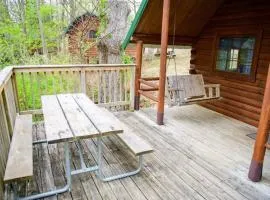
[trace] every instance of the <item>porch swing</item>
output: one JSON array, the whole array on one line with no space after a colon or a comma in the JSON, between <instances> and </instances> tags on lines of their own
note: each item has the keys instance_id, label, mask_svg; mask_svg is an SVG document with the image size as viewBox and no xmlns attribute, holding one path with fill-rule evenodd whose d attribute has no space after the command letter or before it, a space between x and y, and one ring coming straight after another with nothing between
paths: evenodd
<instances>
[{"instance_id":1,"label":"porch swing","mask_svg":"<svg viewBox=\"0 0 270 200\"><path fill-rule=\"evenodd\" d=\"M220 98L220 84L204 84L204 82L202 74L178 75L177 72L175 57L176 57L175 51L175 47L176 15L176 11L174 14L174 26L173 41L173 45L172 50L168 51L167 56L167 64L166 69L170 65L170 61L173 60L174 64L175 75L167 76L167 97L169 106L176 106L187 105L196 103L206 101L216 100Z\"/></svg>"}]
</instances>

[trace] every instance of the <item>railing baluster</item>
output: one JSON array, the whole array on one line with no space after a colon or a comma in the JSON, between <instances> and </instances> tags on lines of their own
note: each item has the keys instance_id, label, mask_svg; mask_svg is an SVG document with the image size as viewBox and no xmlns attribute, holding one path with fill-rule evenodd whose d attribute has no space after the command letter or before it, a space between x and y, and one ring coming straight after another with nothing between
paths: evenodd
<instances>
[{"instance_id":1,"label":"railing baluster","mask_svg":"<svg viewBox=\"0 0 270 200\"><path fill-rule=\"evenodd\" d=\"M127 81L128 71L126 70L124 70L124 75L125 73L124 77L124 81L125 89L124 88L125 96L125 101L128 101L127 92L127 84L128 86Z\"/></svg>"},{"instance_id":2,"label":"railing baluster","mask_svg":"<svg viewBox=\"0 0 270 200\"><path fill-rule=\"evenodd\" d=\"M26 105L26 91L25 86L24 73L22 72L21 74L22 78L23 92L22 90L23 98L24 110L27 110L28 109Z\"/></svg>"},{"instance_id":3,"label":"railing baluster","mask_svg":"<svg viewBox=\"0 0 270 200\"><path fill-rule=\"evenodd\" d=\"M92 101L95 102L96 102L95 95L95 89L97 86L93 83L96 83L96 81L95 82L93 81L94 79L95 81L97 76L96 75L97 73L93 71L91 71L90 78L92 74L93 78L93 80L91 79L89 81L90 87L92 94Z\"/></svg>"},{"instance_id":4,"label":"railing baluster","mask_svg":"<svg viewBox=\"0 0 270 200\"><path fill-rule=\"evenodd\" d=\"M101 83L101 73L99 69L98 72L98 87L97 85L98 89L98 104L102 103L101 102L101 97L102 99L101 95L102 97L101 89L101 85L100 87Z\"/></svg>"},{"instance_id":5,"label":"railing baluster","mask_svg":"<svg viewBox=\"0 0 270 200\"><path fill-rule=\"evenodd\" d=\"M123 99L123 82L122 84L123 81L122 74L123 76L122 71L123 70L119 70L120 72L120 73L119 77L120 75L119 80L119 101L121 102Z\"/></svg>"},{"instance_id":6,"label":"railing baluster","mask_svg":"<svg viewBox=\"0 0 270 200\"><path fill-rule=\"evenodd\" d=\"M213 89L214 88L210 87L208 89L208 95L211 99L213 96Z\"/></svg>"},{"instance_id":7,"label":"railing baluster","mask_svg":"<svg viewBox=\"0 0 270 200\"><path fill-rule=\"evenodd\" d=\"M60 82L59 86L60 90L60 93L64 93L63 80L62 71L59 71L59 76Z\"/></svg>"},{"instance_id":8,"label":"railing baluster","mask_svg":"<svg viewBox=\"0 0 270 200\"><path fill-rule=\"evenodd\" d=\"M30 84L30 91L32 102L32 107L30 108L34 110L35 108L35 96L34 98L35 94L34 90L33 77L33 73L30 72L29 74Z\"/></svg>"},{"instance_id":9,"label":"railing baluster","mask_svg":"<svg viewBox=\"0 0 270 200\"><path fill-rule=\"evenodd\" d=\"M70 80L71 80L69 71L65 71L66 76L64 77L66 77L65 80L65 92L70 92L71 91L70 88Z\"/></svg>"},{"instance_id":10,"label":"railing baluster","mask_svg":"<svg viewBox=\"0 0 270 200\"><path fill-rule=\"evenodd\" d=\"M112 100L112 90L113 86L112 81L112 70L110 70L109 73L109 78L108 76L109 80L109 85L108 83L109 87L108 86L109 89L109 101L111 104Z\"/></svg>"},{"instance_id":11,"label":"railing baluster","mask_svg":"<svg viewBox=\"0 0 270 200\"><path fill-rule=\"evenodd\" d=\"M54 71L51 72L52 80L52 84L53 94L56 94L55 81L55 75Z\"/></svg>"},{"instance_id":12,"label":"railing baluster","mask_svg":"<svg viewBox=\"0 0 270 200\"><path fill-rule=\"evenodd\" d=\"M81 92L86 94L86 75L85 68L83 68L81 69L80 78L81 88Z\"/></svg>"},{"instance_id":13,"label":"railing baluster","mask_svg":"<svg viewBox=\"0 0 270 200\"><path fill-rule=\"evenodd\" d=\"M18 93L17 82L17 78L16 73L13 73L12 78L12 82L14 97L16 108L16 112L19 113L20 109L19 98Z\"/></svg>"},{"instance_id":14,"label":"railing baluster","mask_svg":"<svg viewBox=\"0 0 270 200\"><path fill-rule=\"evenodd\" d=\"M40 100L42 99L40 99L43 93L40 80L40 74L38 71L36 75L37 77L37 85L38 99L38 104L39 104L38 108L40 109L41 108L41 104Z\"/></svg>"},{"instance_id":15,"label":"railing baluster","mask_svg":"<svg viewBox=\"0 0 270 200\"><path fill-rule=\"evenodd\" d=\"M107 71L105 69L103 72L103 81L102 85L103 83L103 88L104 102L102 103L107 103L107 91L106 87L107 87L106 79L106 75Z\"/></svg>"},{"instance_id":16,"label":"railing baluster","mask_svg":"<svg viewBox=\"0 0 270 200\"><path fill-rule=\"evenodd\" d=\"M134 110L134 99L135 93L134 95L135 91L134 92L135 84L135 68L131 68L131 67L129 68L130 74L130 100L129 98L130 104L129 109L132 110Z\"/></svg>"},{"instance_id":17,"label":"railing baluster","mask_svg":"<svg viewBox=\"0 0 270 200\"><path fill-rule=\"evenodd\" d=\"M46 72L44 72L43 76L44 74L45 88L45 93L48 94L48 76Z\"/></svg>"},{"instance_id":18,"label":"railing baluster","mask_svg":"<svg viewBox=\"0 0 270 200\"><path fill-rule=\"evenodd\" d=\"M117 94L118 90L117 92L118 86L118 70L116 70L112 73L114 73L114 102L117 102L118 99L117 98L118 95Z\"/></svg>"}]
</instances>

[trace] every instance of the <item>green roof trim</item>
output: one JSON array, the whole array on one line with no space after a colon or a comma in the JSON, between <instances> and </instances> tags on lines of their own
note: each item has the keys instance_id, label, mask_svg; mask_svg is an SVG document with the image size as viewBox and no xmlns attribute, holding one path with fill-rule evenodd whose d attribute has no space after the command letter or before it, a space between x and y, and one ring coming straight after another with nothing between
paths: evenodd
<instances>
[{"instance_id":1,"label":"green roof trim","mask_svg":"<svg viewBox=\"0 0 270 200\"><path fill-rule=\"evenodd\" d=\"M133 21L125 38L122 44L122 49L126 49L127 45L128 45L133 34L143 14L145 9L148 4L149 0L142 0L142 1L138 10Z\"/></svg>"}]
</instances>

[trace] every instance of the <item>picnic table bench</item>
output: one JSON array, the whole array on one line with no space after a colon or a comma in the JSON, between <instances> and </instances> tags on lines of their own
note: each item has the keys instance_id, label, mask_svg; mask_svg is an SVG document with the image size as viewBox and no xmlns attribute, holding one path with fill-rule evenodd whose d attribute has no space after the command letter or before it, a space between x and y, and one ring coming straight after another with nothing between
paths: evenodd
<instances>
[{"instance_id":1,"label":"picnic table bench","mask_svg":"<svg viewBox=\"0 0 270 200\"><path fill-rule=\"evenodd\" d=\"M134 133L126 126L117 119L114 115L104 108L100 108L96 105L84 94L61 94L57 95L52 95L42 96L42 108L44 117L46 140L32 142L32 115L21 115L17 117L11 144L4 180L7 184L15 181L26 180L33 178L33 144L45 143L50 144L64 142L67 184L63 187L58 189L43 193L21 198L16 198L26 200L43 198L69 191L71 187L71 176L82 173L95 171L99 178L104 181L110 181L137 174L142 168L142 156L153 151L151 147ZM129 148L134 155L139 157L139 167L133 171L108 177L104 177L102 171L102 136L117 135L122 142ZM71 170L70 165L70 156L69 143L74 142L79 143L81 139L97 138L98 144L98 160L96 165L87 167L84 161L80 145L76 145L79 151L81 163L81 169Z\"/></svg>"},{"instance_id":2,"label":"picnic table bench","mask_svg":"<svg viewBox=\"0 0 270 200\"><path fill-rule=\"evenodd\" d=\"M32 178L33 174L33 164L32 141L32 115L20 115L16 117L15 123L12 140L10 147L7 163L4 178L4 182L7 183L20 180L26 180Z\"/></svg>"}]
</instances>

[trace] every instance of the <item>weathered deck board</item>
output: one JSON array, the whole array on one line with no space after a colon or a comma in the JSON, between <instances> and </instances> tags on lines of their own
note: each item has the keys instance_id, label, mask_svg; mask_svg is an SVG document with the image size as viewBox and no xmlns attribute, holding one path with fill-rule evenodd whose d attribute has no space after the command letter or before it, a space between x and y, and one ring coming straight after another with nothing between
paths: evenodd
<instances>
[{"instance_id":1,"label":"weathered deck board","mask_svg":"<svg viewBox=\"0 0 270 200\"><path fill-rule=\"evenodd\" d=\"M165 126L156 126L155 121L155 109L147 109L137 112L120 112L115 115L139 136L150 144L155 151L144 157L144 169L138 175L121 180L105 183L99 180L94 173L87 173L73 178L73 187L71 193L60 194L56 199L130 199L135 200L140 199L144 200L149 199L153 200L164 199L215 199L219 200L228 199L270 199L270 156L267 151L264 167L262 183L254 183L248 180L247 175L254 141L245 135L256 131L254 127L216 113L196 105L191 106L168 108L165 115ZM104 163L105 173L117 173L134 169L137 161L127 147L121 143L117 136L104 138ZM64 169L63 146L54 144L48 146L51 170L54 177L54 184L58 186L65 184ZM82 142L82 147L87 166L94 165L96 161L96 140L87 139ZM73 159L73 168L80 168L79 156L75 145L71 143ZM34 130L39 135L44 133L44 126L40 126ZM38 162L40 170L43 170L42 162ZM39 148L39 151L47 151L46 148ZM37 178L38 183L42 178ZM41 152L37 155L45 155Z\"/></svg>"}]
</instances>

